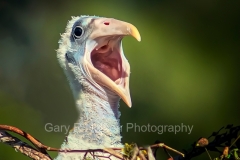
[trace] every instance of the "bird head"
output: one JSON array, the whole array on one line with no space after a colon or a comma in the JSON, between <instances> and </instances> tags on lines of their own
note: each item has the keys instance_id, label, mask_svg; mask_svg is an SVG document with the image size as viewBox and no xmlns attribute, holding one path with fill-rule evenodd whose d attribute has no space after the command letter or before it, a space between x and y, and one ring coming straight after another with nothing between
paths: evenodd
<instances>
[{"instance_id":1,"label":"bird head","mask_svg":"<svg viewBox=\"0 0 240 160\"><path fill-rule=\"evenodd\" d=\"M82 16L80 17L72 17L67 26L66 31L59 42L59 48L57 51L58 55L57 55L61 65L68 73L69 69L75 79L85 78L88 81L98 89L103 91L108 90L122 98L125 103L131 108L131 100L129 88L130 65L125 57L122 46L122 39L124 36L131 35L139 41L141 40L140 35L136 27L129 23L117 20L112 18L108 18L92 16Z\"/></svg>"}]
</instances>

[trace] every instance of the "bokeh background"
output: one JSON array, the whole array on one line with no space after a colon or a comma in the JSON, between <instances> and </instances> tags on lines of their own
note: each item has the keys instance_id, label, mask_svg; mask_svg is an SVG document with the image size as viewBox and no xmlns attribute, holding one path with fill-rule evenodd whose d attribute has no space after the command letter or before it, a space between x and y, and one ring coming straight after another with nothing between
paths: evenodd
<instances>
[{"instance_id":1,"label":"bokeh background","mask_svg":"<svg viewBox=\"0 0 240 160\"><path fill-rule=\"evenodd\" d=\"M60 1L0 0L0 124L6 124L16 126L31 134L45 144L54 147L60 147L65 136L64 132L46 132L44 127L47 122L56 125L72 125L77 118L77 112L75 108L72 94L64 74L57 61L55 51L58 47L59 34L64 32L67 21L73 16L82 15L95 15L115 18L129 22L138 27L143 40L139 43L131 37L126 37L123 41L125 54L131 65L131 73L130 86L133 105L131 110L121 101L121 123L123 127L123 142L136 142L140 145L154 144L155 140L159 140L176 149L180 150L189 148L192 143L200 137L207 137L213 132L228 124L240 125L239 106L240 75L239 71L240 35L240 1L210 1L206 0L196 1L172 1L162 0L156 1L118 0ZM135 123L139 125L178 125L182 123L186 125L194 125L191 135L185 132L176 134L168 132L161 134L150 132L140 133L133 130L126 132L126 123ZM8 146L0 143L0 160L23 160L28 159ZM167 159L166 155L160 151L161 159ZM207 154L201 156L195 159L207 159ZM56 153L50 153L55 158Z\"/></svg>"}]
</instances>

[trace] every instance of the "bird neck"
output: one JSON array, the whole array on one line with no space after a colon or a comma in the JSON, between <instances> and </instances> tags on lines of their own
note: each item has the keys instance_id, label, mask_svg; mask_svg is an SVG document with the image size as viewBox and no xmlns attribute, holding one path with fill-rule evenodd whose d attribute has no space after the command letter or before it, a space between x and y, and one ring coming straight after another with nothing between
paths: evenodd
<instances>
[{"instance_id":1,"label":"bird neck","mask_svg":"<svg viewBox=\"0 0 240 160\"><path fill-rule=\"evenodd\" d=\"M73 129L69 133L67 138L67 142L63 142L62 149L66 148L75 149L83 149L113 147L120 147L121 145L120 123L119 122L120 113L118 109L119 107L119 96L111 92L106 89L100 90L89 82L87 79L82 79L79 83L75 82L69 84L72 84L71 88L74 89L74 95L76 103L76 106L79 112L79 116L75 124Z\"/></svg>"}]
</instances>

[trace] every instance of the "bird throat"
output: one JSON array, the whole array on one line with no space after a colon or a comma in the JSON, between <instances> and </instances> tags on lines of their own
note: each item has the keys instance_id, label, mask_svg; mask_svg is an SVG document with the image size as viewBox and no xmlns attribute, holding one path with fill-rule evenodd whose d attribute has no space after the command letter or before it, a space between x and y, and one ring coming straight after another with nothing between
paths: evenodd
<instances>
[{"instance_id":1,"label":"bird throat","mask_svg":"<svg viewBox=\"0 0 240 160\"><path fill-rule=\"evenodd\" d=\"M97 148L114 147L118 147L122 146L121 143L120 124L119 120L120 116L119 107L119 103L120 97L114 93L105 88L105 92L100 91L86 79L82 79L70 78L71 82L70 82L72 90L74 90L75 95L74 95L77 108L79 112L79 116L73 128L69 133L67 137L67 143L65 142L62 144L61 149L66 149L64 148L73 149L90 149Z\"/></svg>"}]
</instances>

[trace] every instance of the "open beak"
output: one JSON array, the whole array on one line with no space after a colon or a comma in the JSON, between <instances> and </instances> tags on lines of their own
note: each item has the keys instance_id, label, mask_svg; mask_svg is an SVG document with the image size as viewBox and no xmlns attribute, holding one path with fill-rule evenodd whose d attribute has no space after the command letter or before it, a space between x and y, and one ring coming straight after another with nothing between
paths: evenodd
<instances>
[{"instance_id":1,"label":"open beak","mask_svg":"<svg viewBox=\"0 0 240 160\"><path fill-rule=\"evenodd\" d=\"M87 71L92 80L93 80L97 83L96 86L100 85L106 87L117 94L118 96L122 98L125 103L130 107L132 105L129 88L130 65L124 55L122 47L122 38L127 35L131 35L139 41L141 40L140 35L136 27L129 23L110 18L96 18L98 19L93 19L91 24L92 28L92 32L88 38L85 50L84 61L86 65Z\"/></svg>"}]
</instances>

